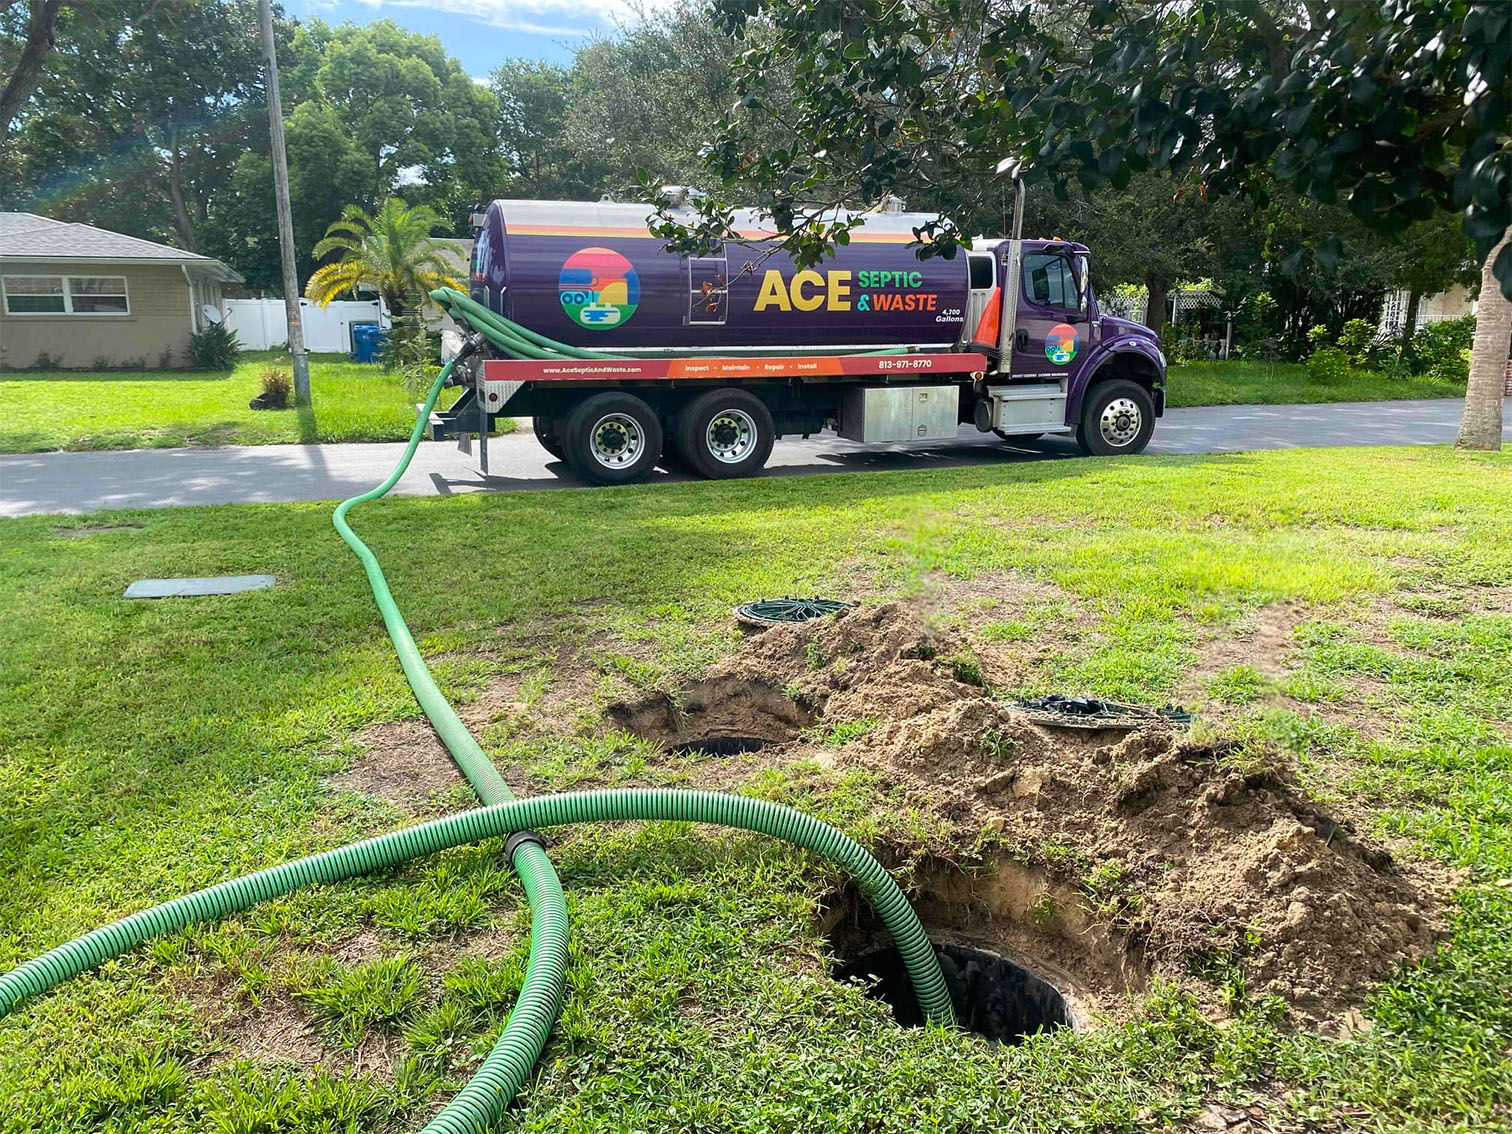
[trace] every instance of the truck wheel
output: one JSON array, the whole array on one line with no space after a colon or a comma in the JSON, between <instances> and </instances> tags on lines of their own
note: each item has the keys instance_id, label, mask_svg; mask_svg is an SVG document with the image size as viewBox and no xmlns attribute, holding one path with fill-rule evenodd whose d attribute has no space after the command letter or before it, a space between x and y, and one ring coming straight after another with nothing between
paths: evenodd
<instances>
[{"instance_id":1,"label":"truck wheel","mask_svg":"<svg viewBox=\"0 0 1512 1134\"><path fill-rule=\"evenodd\" d=\"M549 454L560 460L565 460L565 451L560 439L562 419L554 417L539 417L532 418L532 428L538 442Z\"/></svg>"},{"instance_id":2,"label":"truck wheel","mask_svg":"<svg viewBox=\"0 0 1512 1134\"><path fill-rule=\"evenodd\" d=\"M1119 455L1139 453L1148 445L1154 430L1155 420L1153 400L1146 389L1131 380L1117 379L1094 384L1086 394L1076 435L1077 441L1083 452L1090 455Z\"/></svg>"},{"instance_id":3,"label":"truck wheel","mask_svg":"<svg viewBox=\"0 0 1512 1134\"><path fill-rule=\"evenodd\" d=\"M681 412L678 419L676 447L679 455L698 473L708 478L735 478L753 474L762 468L770 456L775 437L775 428L770 412L760 400L749 392L733 388L725 388L706 392L693 399Z\"/></svg>"},{"instance_id":4,"label":"truck wheel","mask_svg":"<svg viewBox=\"0 0 1512 1134\"><path fill-rule=\"evenodd\" d=\"M640 479L649 474L662 451L663 433L657 414L642 399L626 393L610 391L587 398L568 415L562 436L566 459L579 474L598 484L621 484Z\"/></svg>"}]
</instances>

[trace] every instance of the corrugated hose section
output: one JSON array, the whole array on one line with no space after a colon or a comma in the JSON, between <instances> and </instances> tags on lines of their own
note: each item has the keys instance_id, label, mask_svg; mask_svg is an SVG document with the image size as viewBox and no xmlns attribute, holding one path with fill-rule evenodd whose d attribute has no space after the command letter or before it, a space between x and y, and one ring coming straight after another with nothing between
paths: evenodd
<instances>
[{"instance_id":1,"label":"corrugated hose section","mask_svg":"<svg viewBox=\"0 0 1512 1134\"><path fill-rule=\"evenodd\" d=\"M422 438L425 425L454 364L446 365L431 386L401 460L385 482L338 505L332 522L361 562L399 660L419 704L485 806L273 867L183 896L82 935L0 976L0 1019L28 999L149 939L251 907L255 903L309 886L340 881L479 839L569 823L612 820L671 820L717 824L765 833L818 853L850 873L888 927L911 975L925 1018L947 1026L955 1023L950 999L934 950L906 897L885 870L861 846L831 826L775 803L720 793L658 789L571 793L518 800L438 688L393 598L376 557L345 521L352 507L385 495L405 472ZM499 1040L467 1085L426 1126L422 1134L475 1134L500 1114L523 1086L549 1037L560 1004L568 956L568 916L561 884L540 842L526 838L513 848L512 861L532 910L530 954L522 989ZM527 355L543 348L518 336L518 330L456 292L433 294L497 346L528 347Z\"/></svg>"}]
</instances>

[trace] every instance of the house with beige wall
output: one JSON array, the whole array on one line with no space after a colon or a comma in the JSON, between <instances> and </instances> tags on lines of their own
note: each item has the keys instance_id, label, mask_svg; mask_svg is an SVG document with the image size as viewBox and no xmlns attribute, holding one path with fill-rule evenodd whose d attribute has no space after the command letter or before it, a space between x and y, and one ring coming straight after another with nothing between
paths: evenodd
<instances>
[{"instance_id":1,"label":"house with beige wall","mask_svg":"<svg viewBox=\"0 0 1512 1134\"><path fill-rule=\"evenodd\" d=\"M58 221L26 213L0 212L0 368L152 368L187 365L190 336L224 315L223 284L241 282L241 277L219 260L87 225Z\"/></svg>"}]
</instances>

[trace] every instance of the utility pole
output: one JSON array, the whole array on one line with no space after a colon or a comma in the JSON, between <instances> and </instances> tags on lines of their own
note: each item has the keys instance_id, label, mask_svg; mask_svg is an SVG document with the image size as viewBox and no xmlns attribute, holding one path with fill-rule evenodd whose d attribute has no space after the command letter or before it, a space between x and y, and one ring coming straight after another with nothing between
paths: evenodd
<instances>
[{"instance_id":1,"label":"utility pole","mask_svg":"<svg viewBox=\"0 0 1512 1134\"><path fill-rule=\"evenodd\" d=\"M270 0L259 0L259 17L262 41L266 62L266 82L278 226L286 309L289 348L292 360L295 400L297 405L309 405L311 398L308 364L303 338L294 240L292 226L284 127L279 91L275 45Z\"/></svg>"}]
</instances>

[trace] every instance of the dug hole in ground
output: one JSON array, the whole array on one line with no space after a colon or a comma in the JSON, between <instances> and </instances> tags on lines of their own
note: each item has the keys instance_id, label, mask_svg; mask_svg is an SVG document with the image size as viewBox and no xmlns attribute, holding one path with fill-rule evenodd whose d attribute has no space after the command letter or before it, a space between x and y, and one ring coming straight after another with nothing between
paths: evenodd
<instances>
[{"instance_id":1,"label":"dug hole in ground","mask_svg":"<svg viewBox=\"0 0 1512 1134\"><path fill-rule=\"evenodd\" d=\"M1168 726L1091 730L1046 726L992 693L996 660L918 604L888 601L805 624L754 631L708 675L674 691L618 700L587 714L603 675L581 659L559 658L551 687L525 711L514 677L463 711L470 724L516 720L537 737L623 730L690 760L687 786L731 790L766 768L800 779L860 769L932 820L927 845L885 843L872 848L900 877L937 948L963 1025L998 1042L1063 1025L1089 1030L1134 1014L1137 996L1162 979L1189 989L1213 1019L1224 1019L1234 994L1277 997L1294 1025L1339 1035L1366 1025L1355 1007L1367 990L1402 964L1423 957L1446 932L1445 905L1459 875L1432 862L1402 861L1308 799L1291 759L1272 750L1195 737ZM851 888L842 882L823 902L820 929L829 943L835 977L863 981L906 1026L920 1022L912 991L879 920ZM453 782L448 759L425 728L402 723L369 731L366 752L337 786L412 798ZM608 786L588 778L574 787Z\"/></svg>"}]
</instances>

